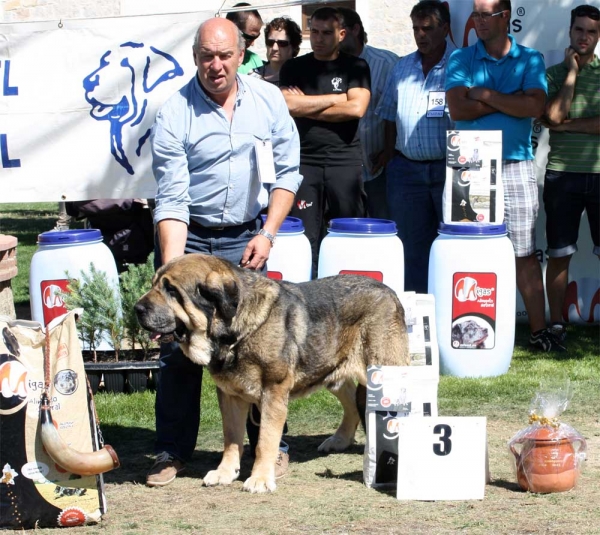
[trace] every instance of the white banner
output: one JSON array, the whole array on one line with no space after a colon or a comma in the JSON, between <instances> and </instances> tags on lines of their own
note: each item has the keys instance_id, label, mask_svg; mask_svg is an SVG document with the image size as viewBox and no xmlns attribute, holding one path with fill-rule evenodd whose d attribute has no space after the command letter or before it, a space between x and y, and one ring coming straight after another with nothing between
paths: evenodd
<instances>
[{"instance_id":1,"label":"white banner","mask_svg":"<svg viewBox=\"0 0 600 535\"><path fill-rule=\"evenodd\" d=\"M560 62L564 57L564 51L569 45L569 35L570 13L572 9L587 2L583 0L513 0L512 4L511 33L519 44L538 50L544 55L545 62L548 67ZM569 272L569 283L563 315L566 321L591 325L600 321L600 265L594 251L586 213L581 221L578 243L578 251L572 259ZM534 126L532 139L536 156L536 169L539 186L540 209L537 224L536 244L538 257L545 273L547 261L545 250L547 246L545 235L545 212L543 206L542 193L548 150L548 131L538 125ZM473 22L468 18L473 8L472 0L449 0L452 18L452 39L458 48L476 43L477 38ZM517 291L517 320L527 321L527 313L520 295Z\"/></svg>"},{"instance_id":2,"label":"white banner","mask_svg":"<svg viewBox=\"0 0 600 535\"><path fill-rule=\"evenodd\" d=\"M210 11L188 14L111 18L56 22L0 25L0 192L0 202L72 201L99 198L154 198L156 185L152 176L148 135L158 107L195 74L192 51L194 33L200 23L213 15Z\"/></svg>"}]
</instances>

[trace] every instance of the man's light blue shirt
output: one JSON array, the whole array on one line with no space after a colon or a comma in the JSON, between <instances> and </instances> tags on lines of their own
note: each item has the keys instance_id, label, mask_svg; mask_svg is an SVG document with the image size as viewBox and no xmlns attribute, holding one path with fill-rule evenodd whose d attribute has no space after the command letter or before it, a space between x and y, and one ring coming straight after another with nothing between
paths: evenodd
<instances>
[{"instance_id":1,"label":"man's light blue shirt","mask_svg":"<svg viewBox=\"0 0 600 535\"><path fill-rule=\"evenodd\" d=\"M416 51L400 59L395 66L382 99L376 110L376 114L388 121L396 123L397 134L395 148L411 160L433 160L444 159L446 154L446 130L454 130L454 125L450 118L446 102L442 117L427 117L427 112L430 92L444 92L447 62L451 53L454 49L453 45L447 43L445 52L441 60L424 76L420 52Z\"/></svg>"},{"instance_id":2,"label":"man's light blue shirt","mask_svg":"<svg viewBox=\"0 0 600 535\"><path fill-rule=\"evenodd\" d=\"M190 218L205 227L218 227L238 225L255 219L261 210L268 206L269 190L280 187L295 194L302 180L299 170L299 136L280 90L272 84L250 77L237 75L238 92L231 123L222 108L205 93L196 76L162 106L157 115L151 136L154 175L158 185L154 220L175 219L189 224ZM273 185L262 185L259 176L255 148L255 142L272 142L276 181Z\"/></svg>"},{"instance_id":3,"label":"man's light blue shirt","mask_svg":"<svg viewBox=\"0 0 600 535\"><path fill-rule=\"evenodd\" d=\"M371 96L367 110L359 122L359 134L363 158L363 178L365 182L373 179L383 172L383 167L374 176L370 170L373 166L371 157L384 149L384 120L376 115L375 111L384 93L390 75L399 58L396 54L390 51L365 45L359 57L365 60L369 66L371 74Z\"/></svg>"},{"instance_id":4,"label":"man's light blue shirt","mask_svg":"<svg viewBox=\"0 0 600 535\"><path fill-rule=\"evenodd\" d=\"M512 94L530 89L541 89L547 93L547 84L543 56L537 51L517 44L513 36L509 35L511 47L507 55L498 60L488 54L482 41L478 40L474 45L456 50L450 58L446 78L446 91L458 87L484 87L506 94ZM456 129L461 130L503 130L503 160L533 160L533 154L531 140L532 118L528 117L524 118L514 117L500 112L496 112L473 120L456 122Z\"/></svg>"}]
</instances>

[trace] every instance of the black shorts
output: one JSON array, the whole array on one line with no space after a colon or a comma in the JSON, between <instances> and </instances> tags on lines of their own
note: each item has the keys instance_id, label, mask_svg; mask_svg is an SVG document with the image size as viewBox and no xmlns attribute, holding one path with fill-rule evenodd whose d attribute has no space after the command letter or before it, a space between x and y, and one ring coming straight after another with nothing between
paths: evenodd
<instances>
[{"instance_id":1,"label":"black shorts","mask_svg":"<svg viewBox=\"0 0 600 535\"><path fill-rule=\"evenodd\" d=\"M577 251L577 242L581 217L585 209L589 222L591 235L594 245L594 254L600 255L600 173L575 173L547 170L544 185L543 198L546 215L546 233L548 246L547 253L550 257L563 257L571 255Z\"/></svg>"}]
</instances>

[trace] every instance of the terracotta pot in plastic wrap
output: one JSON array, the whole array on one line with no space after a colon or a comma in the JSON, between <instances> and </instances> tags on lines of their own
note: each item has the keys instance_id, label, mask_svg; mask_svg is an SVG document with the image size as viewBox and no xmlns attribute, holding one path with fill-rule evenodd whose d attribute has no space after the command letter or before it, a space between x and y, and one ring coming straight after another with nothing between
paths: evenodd
<instances>
[{"instance_id":1,"label":"terracotta pot in plastic wrap","mask_svg":"<svg viewBox=\"0 0 600 535\"><path fill-rule=\"evenodd\" d=\"M585 451L586 443L582 436L567 437L551 427L539 426L509 444L510 449L515 457L518 483L522 489L537 493L548 493L568 491L575 487L580 471L578 456Z\"/></svg>"}]
</instances>

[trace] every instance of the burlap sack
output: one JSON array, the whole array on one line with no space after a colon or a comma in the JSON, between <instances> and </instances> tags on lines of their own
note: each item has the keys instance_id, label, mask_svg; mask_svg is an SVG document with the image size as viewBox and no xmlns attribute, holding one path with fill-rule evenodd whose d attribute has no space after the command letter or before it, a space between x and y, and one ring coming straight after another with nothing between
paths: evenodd
<instances>
[{"instance_id":1,"label":"burlap sack","mask_svg":"<svg viewBox=\"0 0 600 535\"><path fill-rule=\"evenodd\" d=\"M2 472L0 483L0 528L27 529L39 527L72 526L98 522L106 509L102 476L83 477L69 473L54 463L44 450L41 442L39 419L40 396L44 385L44 355L45 333L39 323L19 320L6 322L0 318L0 465ZM51 383L49 392L52 416L61 438L72 448L84 452L90 452L99 448L92 398L89 394L79 341L77 335L74 312L69 312L49 324L51 343L50 379Z\"/></svg>"}]
</instances>

